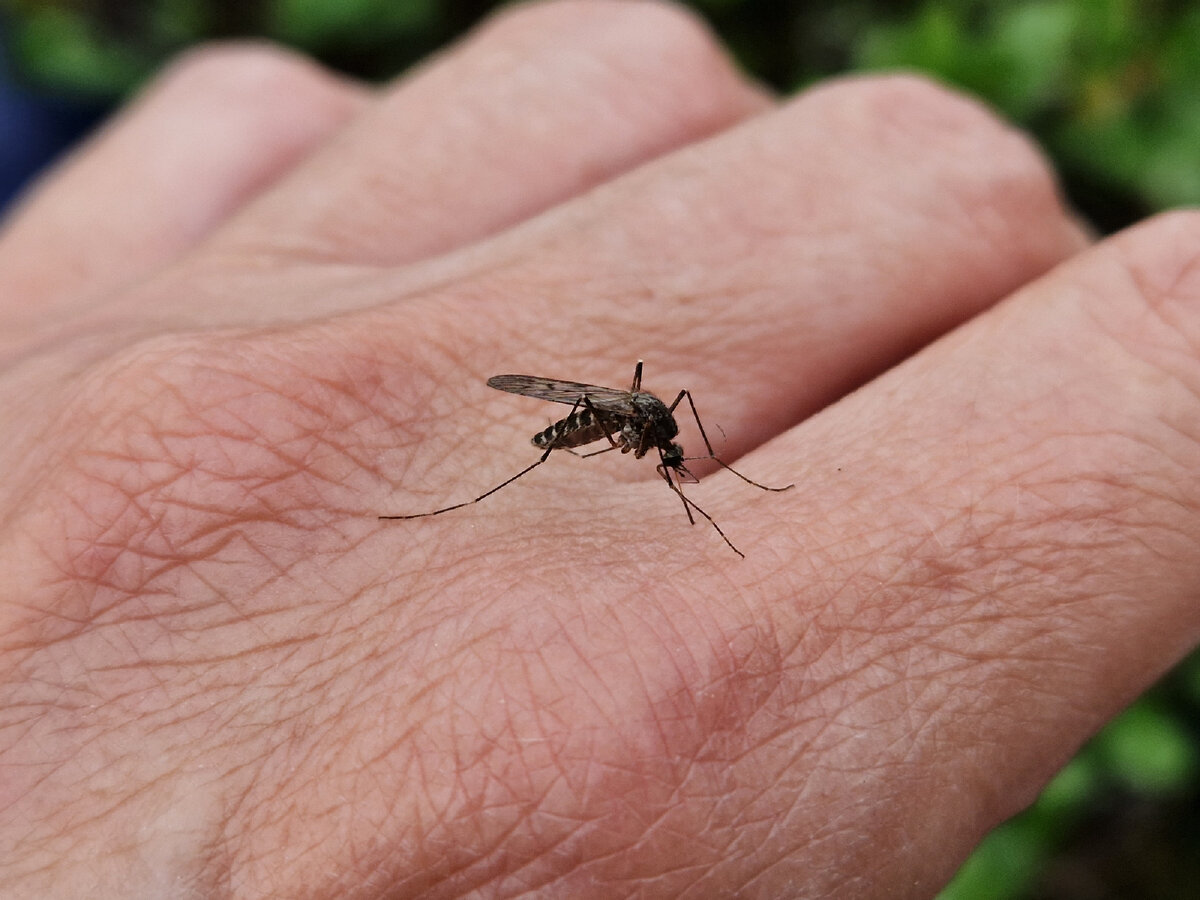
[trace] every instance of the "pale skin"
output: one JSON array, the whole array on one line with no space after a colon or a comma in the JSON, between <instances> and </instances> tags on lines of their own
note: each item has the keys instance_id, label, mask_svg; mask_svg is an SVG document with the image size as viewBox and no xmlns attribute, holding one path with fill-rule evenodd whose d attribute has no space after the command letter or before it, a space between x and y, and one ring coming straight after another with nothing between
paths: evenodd
<instances>
[{"instance_id":1,"label":"pale skin","mask_svg":"<svg viewBox=\"0 0 1200 900\"><path fill-rule=\"evenodd\" d=\"M7 897L930 897L988 829L1020 809L1084 740L1198 642L1200 574L1200 222L1192 212L1161 217L1093 246L1058 197L1045 159L979 105L915 78L835 81L782 101L745 82L698 23L668 6L580 1L512 11L394 85L368 90L269 47L216 48L183 59L11 214L0 250L0 895ZM667 398L689 387L720 455L754 480L797 487L768 495L709 465L687 489L747 556L740 560L703 521L692 528L649 460L561 455L478 505L422 520L378 521L468 500L536 459L528 438L563 410L486 388L488 376L513 371L622 387L644 357L647 388ZM681 440L690 454L701 447L685 418Z\"/></svg>"}]
</instances>

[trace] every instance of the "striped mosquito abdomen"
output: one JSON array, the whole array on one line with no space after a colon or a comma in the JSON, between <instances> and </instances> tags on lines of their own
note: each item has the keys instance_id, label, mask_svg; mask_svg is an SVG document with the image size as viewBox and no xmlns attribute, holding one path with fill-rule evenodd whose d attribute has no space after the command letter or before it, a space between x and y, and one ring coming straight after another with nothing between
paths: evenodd
<instances>
[{"instance_id":1,"label":"striped mosquito abdomen","mask_svg":"<svg viewBox=\"0 0 1200 900\"><path fill-rule=\"evenodd\" d=\"M552 448L557 449L567 449L585 445L604 438L606 434L612 434L612 428L606 430L605 425L598 421L592 410L584 408L551 425L543 431L535 435L531 440L534 445L542 449Z\"/></svg>"}]
</instances>

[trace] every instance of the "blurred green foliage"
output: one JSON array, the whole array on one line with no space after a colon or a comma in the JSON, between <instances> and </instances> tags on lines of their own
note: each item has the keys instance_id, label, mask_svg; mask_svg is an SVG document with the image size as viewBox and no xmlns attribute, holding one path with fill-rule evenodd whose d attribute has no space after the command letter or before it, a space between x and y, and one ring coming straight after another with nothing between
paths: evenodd
<instances>
[{"instance_id":1,"label":"blurred green foliage","mask_svg":"<svg viewBox=\"0 0 1200 900\"><path fill-rule=\"evenodd\" d=\"M813 2L752 0L691 0L749 72L779 90L793 90L819 78L854 70L915 69L972 92L1037 137L1055 162L1072 202L1106 232L1160 209L1200 202L1200 4L1178 0L943 0ZM1053 900L1197 896L1200 876L1200 654L1187 662L1092 741L1056 778L1030 810L991 833L942 895L942 900ZM248 36L272 38L310 53L332 67L372 81L391 77L462 33L500 3L490 0L1 0L12 55L23 77L42 86L116 99L132 90L169 56L201 40Z\"/></svg>"},{"instance_id":2,"label":"blurred green foliage","mask_svg":"<svg viewBox=\"0 0 1200 900\"><path fill-rule=\"evenodd\" d=\"M1036 134L1065 175L1077 203L1111 228L1158 209L1200 202L1200 7L1193 3L1137 0L1042 0L1014 3L946 1L920 3L904 18L868 29L854 46L855 68L909 67L929 72L984 98L1014 121Z\"/></svg>"}]
</instances>

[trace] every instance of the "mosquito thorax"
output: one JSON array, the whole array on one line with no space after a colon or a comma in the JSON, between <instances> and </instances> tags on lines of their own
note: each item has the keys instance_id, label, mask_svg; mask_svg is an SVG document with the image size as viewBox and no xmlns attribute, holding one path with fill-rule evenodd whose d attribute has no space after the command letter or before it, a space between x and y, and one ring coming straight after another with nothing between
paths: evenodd
<instances>
[{"instance_id":1,"label":"mosquito thorax","mask_svg":"<svg viewBox=\"0 0 1200 900\"><path fill-rule=\"evenodd\" d=\"M633 405L641 415L651 419L658 419L664 417L670 417L670 412L662 400L652 393L640 391L630 393L630 398Z\"/></svg>"}]
</instances>

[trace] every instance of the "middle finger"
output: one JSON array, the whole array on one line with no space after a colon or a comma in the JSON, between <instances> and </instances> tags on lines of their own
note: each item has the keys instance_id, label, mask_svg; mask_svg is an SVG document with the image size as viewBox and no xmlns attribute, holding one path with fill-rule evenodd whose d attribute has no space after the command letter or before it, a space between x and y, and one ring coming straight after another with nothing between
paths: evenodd
<instances>
[{"instance_id":1,"label":"middle finger","mask_svg":"<svg viewBox=\"0 0 1200 900\"><path fill-rule=\"evenodd\" d=\"M476 249L457 269L473 268L442 291L378 310L384 343L415 362L451 396L480 396L479 382L500 370L620 385L636 359L645 358L651 383L689 386L727 433L732 456L824 405L1080 249L1087 240L1062 206L1050 171L1030 144L973 103L911 77L843 81L808 93L780 110L664 158ZM421 334L453 334L455 339L422 347Z\"/></svg>"}]
</instances>

